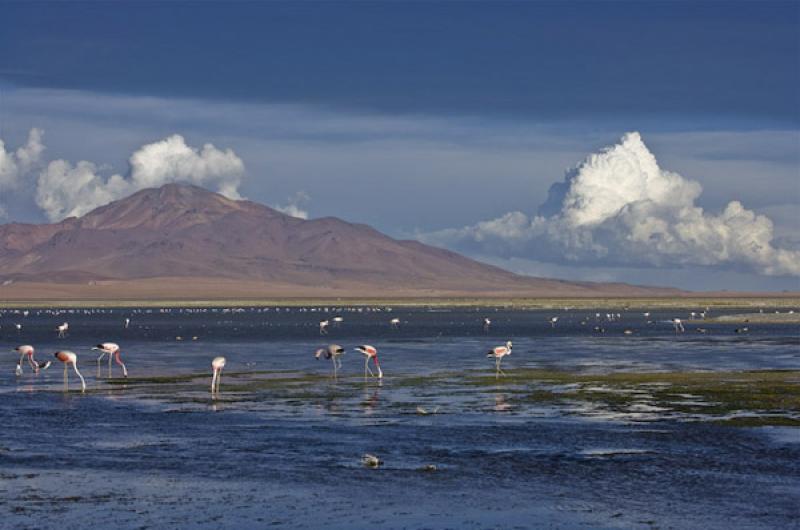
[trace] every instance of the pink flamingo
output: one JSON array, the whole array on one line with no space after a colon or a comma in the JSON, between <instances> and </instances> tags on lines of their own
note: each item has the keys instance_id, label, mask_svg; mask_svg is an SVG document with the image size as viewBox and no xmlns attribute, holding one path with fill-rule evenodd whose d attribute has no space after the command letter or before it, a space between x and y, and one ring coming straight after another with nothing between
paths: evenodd
<instances>
[{"instance_id":1,"label":"pink flamingo","mask_svg":"<svg viewBox=\"0 0 800 530\"><path fill-rule=\"evenodd\" d=\"M128 377L128 373L125 365L122 361L120 356L121 354L120 346L118 344L109 342L99 344L92 348L92 350L101 352L101 355L97 358L98 365L104 356L108 354L109 373L111 373L112 365L112 357L115 362L121 366L123 370L124 377Z\"/></svg>"},{"instance_id":2,"label":"pink flamingo","mask_svg":"<svg viewBox=\"0 0 800 530\"><path fill-rule=\"evenodd\" d=\"M82 391L85 392L86 388L85 380L78 370L77 367L77 355L70 351L63 350L57 352L54 354L55 358L64 363L64 373L65 385L68 385L68 367L71 363L75 372L81 380Z\"/></svg>"},{"instance_id":3,"label":"pink flamingo","mask_svg":"<svg viewBox=\"0 0 800 530\"><path fill-rule=\"evenodd\" d=\"M37 373L41 370L46 370L51 365L51 361L43 362L37 362L34 358L34 347L30 345L20 345L13 350L21 355L16 367L16 375L23 375L22 364L23 360L26 356L30 365L35 373Z\"/></svg>"},{"instance_id":4,"label":"pink flamingo","mask_svg":"<svg viewBox=\"0 0 800 530\"><path fill-rule=\"evenodd\" d=\"M315 351L315 357L318 361L323 356L327 359L331 359L333 364L334 372L334 377L336 378L338 374L338 369L341 368L341 361L340 356L345 353L345 349L336 344L332 344L325 348L321 348Z\"/></svg>"},{"instance_id":5,"label":"pink flamingo","mask_svg":"<svg viewBox=\"0 0 800 530\"><path fill-rule=\"evenodd\" d=\"M499 346L495 347L487 353L487 357L495 359L496 363L496 376L498 379L500 374L507 375L501 369L500 365L503 357L511 354L512 350L512 341L507 341L505 346Z\"/></svg>"},{"instance_id":6,"label":"pink flamingo","mask_svg":"<svg viewBox=\"0 0 800 530\"><path fill-rule=\"evenodd\" d=\"M212 395L219 392L219 388L221 380L222 371L226 364L226 358L223 356L218 356L213 359L211 364L212 366L212 374L211 391Z\"/></svg>"},{"instance_id":7,"label":"pink flamingo","mask_svg":"<svg viewBox=\"0 0 800 530\"><path fill-rule=\"evenodd\" d=\"M375 376L375 375L369 367L369 363L370 359L372 359L378 371L378 375L377 376L379 379L383 377L383 375L378 359L377 349L373 346L369 345L362 345L355 348L355 350L360 352L365 355L365 379L367 376L368 371L370 375Z\"/></svg>"}]
</instances>

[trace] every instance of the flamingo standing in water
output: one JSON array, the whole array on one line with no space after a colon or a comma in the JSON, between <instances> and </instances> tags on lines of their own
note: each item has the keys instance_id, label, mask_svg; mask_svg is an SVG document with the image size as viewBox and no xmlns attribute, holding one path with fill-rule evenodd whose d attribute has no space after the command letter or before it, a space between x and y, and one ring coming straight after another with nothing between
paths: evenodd
<instances>
[{"instance_id":1,"label":"flamingo standing in water","mask_svg":"<svg viewBox=\"0 0 800 530\"><path fill-rule=\"evenodd\" d=\"M329 325L329 320L323 320L319 322L319 327L320 335L325 335L329 332L327 332L327 328Z\"/></svg>"},{"instance_id":2,"label":"flamingo standing in water","mask_svg":"<svg viewBox=\"0 0 800 530\"><path fill-rule=\"evenodd\" d=\"M554 316L549 319L550 324L551 322L551 327L554 328L559 318L560 317Z\"/></svg>"},{"instance_id":3,"label":"flamingo standing in water","mask_svg":"<svg viewBox=\"0 0 800 530\"><path fill-rule=\"evenodd\" d=\"M377 376L379 379L383 377L383 375L378 359L377 350L374 346L368 345L362 345L355 348L355 350L360 352L365 355L365 372L364 374L366 379L368 373L373 376L376 376L369 367L369 363L370 359L372 359L378 371L378 375Z\"/></svg>"},{"instance_id":4,"label":"flamingo standing in water","mask_svg":"<svg viewBox=\"0 0 800 530\"><path fill-rule=\"evenodd\" d=\"M69 328L69 324L65 321L64 323L58 326L57 326L56 330L58 331L58 338L62 338L66 337L67 332Z\"/></svg>"},{"instance_id":5,"label":"flamingo standing in water","mask_svg":"<svg viewBox=\"0 0 800 530\"><path fill-rule=\"evenodd\" d=\"M99 370L99 364L103 357L108 353L108 359L109 373L111 373L112 365L112 357L115 362L121 366L123 370L124 377L128 377L128 373L125 365L120 358L121 353L119 345L115 343L107 342L99 344L92 348L93 350L102 352L101 353L97 360L98 364L98 372Z\"/></svg>"},{"instance_id":6,"label":"flamingo standing in water","mask_svg":"<svg viewBox=\"0 0 800 530\"><path fill-rule=\"evenodd\" d=\"M390 321L390 325L392 329L399 329L399 327L401 320L398 318L392 318Z\"/></svg>"},{"instance_id":7,"label":"flamingo standing in water","mask_svg":"<svg viewBox=\"0 0 800 530\"><path fill-rule=\"evenodd\" d=\"M345 352L344 348L337 344L332 344L325 348L316 349L315 357L318 361L323 356L327 359L331 359L333 364L334 374L334 378L336 378L338 373L338 369L341 368L341 363L340 356L344 354Z\"/></svg>"},{"instance_id":8,"label":"flamingo standing in water","mask_svg":"<svg viewBox=\"0 0 800 530\"><path fill-rule=\"evenodd\" d=\"M53 356L64 364L64 375L65 385L68 385L68 367L71 363L75 372L81 380L82 391L85 392L86 388L85 380L78 370L77 367L77 356L74 352L63 350L55 353Z\"/></svg>"},{"instance_id":9,"label":"flamingo standing in water","mask_svg":"<svg viewBox=\"0 0 800 530\"><path fill-rule=\"evenodd\" d=\"M495 347L487 353L487 357L495 359L496 365L496 376L498 379L500 374L507 375L502 370L500 366L503 357L511 354L512 350L512 342L508 340L504 346L499 346Z\"/></svg>"},{"instance_id":10,"label":"flamingo standing in water","mask_svg":"<svg viewBox=\"0 0 800 530\"><path fill-rule=\"evenodd\" d=\"M211 391L212 395L219 392L222 371L226 364L226 358L223 356L218 356L213 359L211 364L212 366L212 374Z\"/></svg>"},{"instance_id":11,"label":"flamingo standing in water","mask_svg":"<svg viewBox=\"0 0 800 530\"><path fill-rule=\"evenodd\" d=\"M676 334L680 332L685 332L685 329L680 318L673 318L672 322L675 329Z\"/></svg>"},{"instance_id":12,"label":"flamingo standing in water","mask_svg":"<svg viewBox=\"0 0 800 530\"><path fill-rule=\"evenodd\" d=\"M484 333L488 333L492 322L488 317L483 319L483 329Z\"/></svg>"},{"instance_id":13,"label":"flamingo standing in water","mask_svg":"<svg viewBox=\"0 0 800 530\"><path fill-rule=\"evenodd\" d=\"M51 365L51 361L43 362L37 362L34 358L34 347L30 345L20 345L13 350L21 355L16 367L16 375L22 375L23 372L22 367L23 358L27 357L29 363L35 373L37 373L41 370L46 370Z\"/></svg>"}]
</instances>

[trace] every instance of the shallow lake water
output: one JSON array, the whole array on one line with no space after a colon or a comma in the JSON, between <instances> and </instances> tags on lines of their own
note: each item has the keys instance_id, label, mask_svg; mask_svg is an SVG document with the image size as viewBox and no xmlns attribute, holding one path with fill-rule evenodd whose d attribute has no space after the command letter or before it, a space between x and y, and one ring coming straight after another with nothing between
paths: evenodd
<instances>
[{"instance_id":1,"label":"shallow lake water","mask_svg":"<svg viewBox=\"0 0 800 530\"><path fill-rule=\"evenodd\" d=\"M688 414L651 399L660 382L621 388L582 382L581 392L629 393L625 400L537 399L538 393L573 395L577 382L521 381L515 376L525 370L585 375L633 372L800 370L800 327L792 324L749 324L747 333L734 332L743 325L685 322L686 333L674 333L671 318L688 319L690 308L650 314L615 309L621 316L608 319L611 309L531 311L495 309L279 308L136 310L6 310L0 313L0 347L7 352L0 368L0 509L4 527L252 528L800 528L800 429L792 426L730 426L700 412ZM57 349L76 351L88 389L82 394L72 370L66 392L60 362L35 375L25 363L22 376L15 376L16 355L9 350L22 343L35 345L37 360L50 360ZM115 364L111 376L90 347L105 340L119 343L131 377L125 382ZM364 378L364 357L352 348L364 343L377 346L384 379ZM331 342L347 348L337 380L331 377L331 361L314 359L314 350ZM494 363L485 353L511 339L514 352L501 364L508 377L495 378ZM210 397L211 359L221 354L228 358L218 398ZM714 405L688 393L678 398L700 410ZM365 452L378 456L383 464L373 469L360 463ZM321 336L318 321L343 316ZM56 325L69 321L67 336L58 339ZM493 320L488 332L482 328L485 316ZM401 319L395 330L388 321Z\"/></svg>"}]
</instances>

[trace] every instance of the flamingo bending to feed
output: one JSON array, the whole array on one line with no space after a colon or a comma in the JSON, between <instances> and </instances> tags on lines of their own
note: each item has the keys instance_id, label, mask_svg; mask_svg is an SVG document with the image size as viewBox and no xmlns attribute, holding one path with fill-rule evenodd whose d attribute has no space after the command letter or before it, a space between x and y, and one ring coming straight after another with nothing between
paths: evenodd
<instances>
[{"instance_id":1,"label":"flamingo bending to feed","mask_svg":"<svg viewBox=\"0 0 800 530\"><path fill-rule=\"evenodd\" d=\"M78 370L77 367L77 356L74 352L63 350L55 353L53 356L64 364L64 374L65 384L68 384L68 367L71 363L75 372L81 380L82 391L85 392L86 388L85 380Z\"/></svg>"},{"instance_id":2,"label":"flamingo bending to feed","mask_svg":"<svg viewBox=\"0 0 800 530\"><path fill-rule=\"evenodd\" d=\"M93 350L102 352L101 353L97 360L98 364L107 353L108 357L109 373L112 368L112 357L115 362L121 366L123 370L124 377L128 377L128 373L125 365L120 358L121 353L119 345L115 343L108 342L99 344L92 348Z\"/></svg>"},{"instance_id":3,"label":"flamingo bending to feed","mask_svg":"<svg viewBox=\"0 0 800 530\"><path fill-rule=\"evenodd\" d=\"M69 324L65 321L64 323L58 326L57 326L56 330L58 331L58 337L63 339L66 335L69 328Z\"/></svg>"},{"instance_id":4,"label":"flamingo bending to feed","mask_svg":"<svg viewBox=\"0 0 800 530\"><path fill-rule=\"evenodd\" d=\"M315 357L318 361L322 357L332 360L334 372L334 377L336 377L341 366L341 361L340 356L345 353L345 349L337 344L331 344L326 348L321 348L315 351Z\"/></svg>"},{"instance_id":5,"label":"flamingo bending to feed","mask_svg":"<svg viewBox=\"0 0 800 530\"><path fill-rule=\"evenodd\" d=\"M500 374L506 375L501 368L501 364L502 358L506 356L511 354L512 350L512 342L508 340L504 346L499 346L495 347L487 353L487 357L495 359L496 365L496 376L498 379Z\"/></svg>"},{"instance_id":6,"label":"flamingo bending to feed","mask_svg":"<svg viewBox=\"0 0 800 530\"><path fill-rule=\"evenodd\" d=\"M224 356L214 357L211 364L212 366L212 374L211 391L212 395L219 392L222 371L226 364L226 359Z\"/></svg>"},{"instance_id":7,"label":"flamingo bending to feed","mask_svg":"<svg viewBox=\"0 0 800 530\"><path fill-rule=\"evenodd\" d=\"M20 354L20 358L16 367L16 375L23 375L22 364L23 360L26 356L30 365L35 373L37 373L41 370L46 370L51 365L51 361L41 362L34 361L34 347L30 345L20 345L13 350L11 350Z\"/></svg>"},{"instance_id":8,"label":"flamingo bending to feed","mask_svg":"<svg viewBox=\"0 0 800 530\"><path fill-rule=\"evenodd\" d=\"M372 359L378 371L377 377L380 379L383 375L378 359L377 350L374 346L368 345L362 345L355 348L355 350L360 352L365 355L365 372L364 374L366 379L368 373L373 376L376 376L369 367L369 363L370 359Z\"/></svg>"}]
</instances>

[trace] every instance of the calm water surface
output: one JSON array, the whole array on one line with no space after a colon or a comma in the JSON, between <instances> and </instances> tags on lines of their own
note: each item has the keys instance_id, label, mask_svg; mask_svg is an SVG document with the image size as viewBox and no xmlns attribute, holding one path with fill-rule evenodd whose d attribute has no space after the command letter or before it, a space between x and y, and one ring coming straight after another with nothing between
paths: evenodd
<instances>
[{"instance_id":1,"label":"calm water surface","mask_svg":"<svg viewBox=\"0 0 800 530\"><path fill-rule=\"evenodd\" d=\"M487 349L513 339L514 351L502 364L509 374L522 367L577 372L800 369L800 329L795 325L750 325L748 334L735 334L736 324L701 324L708 332L697 334L695 323L676 336L668 319L687 316L693 308L649 315L630 311L611 323L605 316L610 309L557 311L383 309L376 311L271 308L267 310L78 311L56 314L46 311L0 312L0 347L7 352L0 368L0 509L4 528L130 527L251 528L800 528L800 429L789 427L730 427L645 407L621 412L592 409L580 403L548 404L524 399L510 383L472 385L464 375L493 374L493 362L485 357ZM36 346L39 360L48 360L56 349L75 350L89 389L81 395L71 373L71 391L64 392L62 366L15 377L13 346L28 343ZM90 346L102 341L120 342L132 379L131 384L109 384L107 365L98 366ZM351 348L364 342L378 347L385 379L363 379L363 356ZM329 377L331 362L314 360L313 351L331 341L347 347L338 381ZM228 357L220 398L210 400L210 360L219 354ZM318 322L337 314L345 320L320 337ZM364 452L376 454L385 462L376 470L359 463ZM193 375L198 377L148 382L134 378ZM54 327L68 320L69 334L59 340ZM488 334L481 329L484 316L493 319ZM401 318L399 329L390 329L389 318ZM417 406L436 414L417 415ZM555 328L547 320L559 316Z\"/></svg>"}]
</instances>

